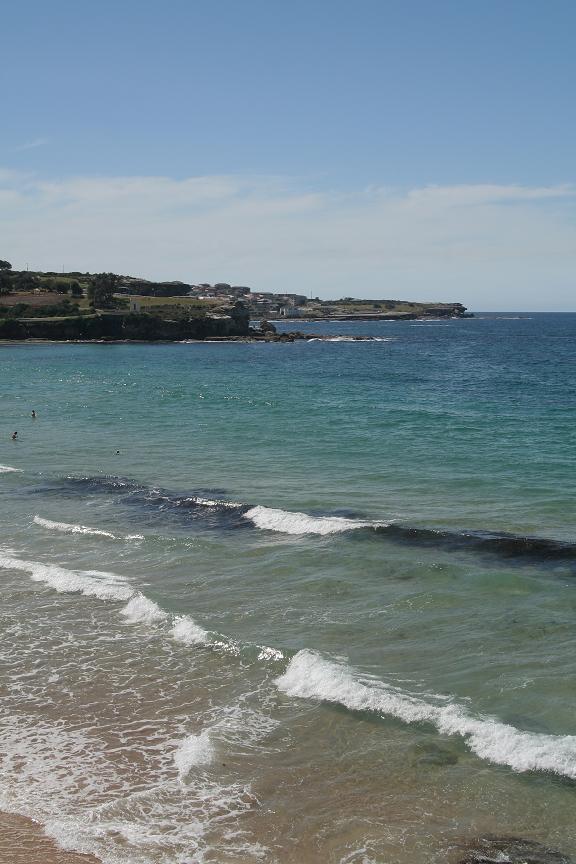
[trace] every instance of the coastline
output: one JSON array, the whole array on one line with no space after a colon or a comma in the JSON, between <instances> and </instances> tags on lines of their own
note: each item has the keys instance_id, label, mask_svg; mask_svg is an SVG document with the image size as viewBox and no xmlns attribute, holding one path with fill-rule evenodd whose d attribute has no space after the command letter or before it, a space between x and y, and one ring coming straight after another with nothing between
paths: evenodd
<instances>
[{"instance_id":1,"label":"coastline","mask_svg":"<svg viewBox=\"0 0 576 864\"><path fill-rule=\"evenodd\" d=\"M243 344L278 343L288 343L298 341L334 341L338 339L343 339L347 341L380 341L378 337L360 335L354 336L344 334L330 335L295 332L264 335L232 336L214 337L206 339L106 339L50 339L32 338L11 340L7 339L0 339L0 345L35 344L81 344L98 345L131 344L154 345L179 344L221 344L232 343Z\"/></svg>"}]
</instances>

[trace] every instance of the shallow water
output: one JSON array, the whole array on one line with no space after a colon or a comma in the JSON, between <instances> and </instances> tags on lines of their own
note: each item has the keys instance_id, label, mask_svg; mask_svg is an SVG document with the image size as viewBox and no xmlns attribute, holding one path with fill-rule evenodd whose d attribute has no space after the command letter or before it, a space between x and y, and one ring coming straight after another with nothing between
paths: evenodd
<instances>
[{"instance_id":1,"label":"shallow water","mask_svg":"<svg viewBox=\"0 0 576 864\"><path fill-rule=\"evenodd\" d=\"M62 847L129 864L244 861L414 864L458 859L461 843L487 833L523 836L576 856L573 820L576 771L574 441L576 315L536 315L439 322L301 324L312 332L376 335L380 341L277 344L85 345L3 345L0 450L1 719L0 810L38 819Z\"/></svg>"}]
</instances>

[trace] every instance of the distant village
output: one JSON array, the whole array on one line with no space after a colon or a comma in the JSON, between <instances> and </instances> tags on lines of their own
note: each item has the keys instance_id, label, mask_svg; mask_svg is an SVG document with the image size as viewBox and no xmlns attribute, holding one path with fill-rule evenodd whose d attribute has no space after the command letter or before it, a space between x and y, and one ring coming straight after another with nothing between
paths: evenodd
<instances>
[{"instance_id":1,"label":"distant village","mask_svg":"<svg viewBox=\"0 0 576 864\"><path fill-rule=\"evenodd\" d=\"M134 298L130 305L135 312L145 308L145 297L178 297L220 304L225 307L243 304L252 319L264 319L333 318L337 319L364 318L464 317L467 309L459 303L426 303L397 300L358 299L352 297L330 300L322 300L318 297L308 298L304 294L254 291L248 286L231 285L227 282L190 284L179 282L152 282L131 277L122 277L117 292Z\"/></svg>"}]
</instances>

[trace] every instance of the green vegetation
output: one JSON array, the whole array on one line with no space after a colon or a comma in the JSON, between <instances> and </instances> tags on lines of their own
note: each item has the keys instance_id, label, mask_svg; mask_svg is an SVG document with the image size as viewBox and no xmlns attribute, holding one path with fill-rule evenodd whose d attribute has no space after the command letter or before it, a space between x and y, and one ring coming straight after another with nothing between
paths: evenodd
<instances>
[{"instance_id":1,"label":"green vegetation","mask_svg":"<svg viewBox=\"0 0 576 864\"><path fill-rule=\"evenodd\" d=\"M86 314L85 310L81 310L76 302L73 304L67 297L58 303L37 306L22 302L4 306L1 310L2 317L14 319L23 318L58 317L64 317L82 314Z\"/></svg>"},{"instance_id":2,"label":"green vegetation","mask_svg":"<svg viewBox=\"0 0 576 864\"><path fill-rule=\"evenodd\" d=\"M87 295L92 305L96 308L115 308L114 295L120 285L121 277L112 273L101 273L93 276L88 285Z\"/></svg>"},{"instance_id":3,"label":"green vegetation","mask_svg":"<svg viewBox=\"0 0 576 864\"><path fill-rule=\"evenodd\" d=\"M465 307L458 303L426 303L396 300L386 300L358 299L347 297L339 300L329 301L322 301L317 298L308 302L305 308L301 310L303 317L315 319L326 318L388 318L454 317L462 317L465 313Z\"/></svg>"}]
</instances>

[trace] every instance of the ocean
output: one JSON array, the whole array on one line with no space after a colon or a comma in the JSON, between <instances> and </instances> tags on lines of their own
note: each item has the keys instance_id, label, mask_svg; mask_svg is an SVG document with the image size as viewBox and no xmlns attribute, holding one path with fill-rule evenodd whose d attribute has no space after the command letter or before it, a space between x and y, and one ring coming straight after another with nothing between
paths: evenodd
<instances>
[{"instance_id":1,"label":"ocean","mask_svg":"<svg viewBox=\"0 0 576 864\"><path fill-rule=\"evenodd\" d=\"M0 811L34 820L60 849L92 854L105 864L199 864L235 862L294 864L433 864L462 861L565 862L576 858L576 544L574 504L576 473L576 315L499 313L459 321L287 323L334 339L288 344L2 344L0 453ZM373 341L349 341L354 334L372 335Z\"/></svg>"}]
</instances>

